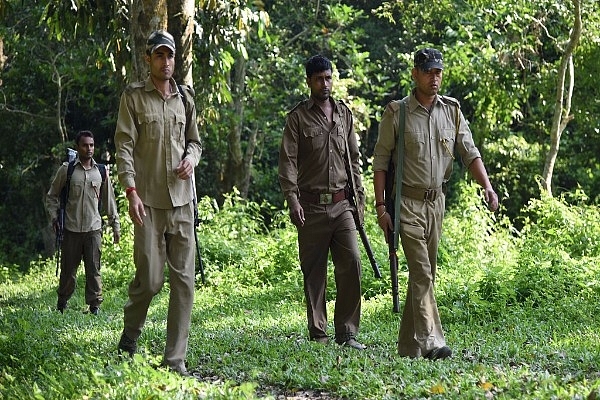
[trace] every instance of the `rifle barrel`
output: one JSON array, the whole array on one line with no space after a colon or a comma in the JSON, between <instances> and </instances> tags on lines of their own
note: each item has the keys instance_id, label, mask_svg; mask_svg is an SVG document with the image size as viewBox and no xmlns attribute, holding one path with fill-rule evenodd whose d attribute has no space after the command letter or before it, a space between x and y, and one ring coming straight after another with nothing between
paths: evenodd
<instances>
[{"instance_id":1,"label":"rifle barrel","mask_svg":"<svg viewBox=\"0 0 600 400\"><path fill-rule=\"evenodd\" d=\"M374 255L367 237L363 226L356 220L357 227L364 247L366 251L376 278L381 278L382 276L378 265L376 259L375 261Z\"/></svg>"},{"instance_id":2,"label":"rifle barrel","mask_svg":"<svg viewBox=\"0 0 600 400\"><path fill-rule=\"evenodd\" d=\"M394 314L399 312L399 300L398 277L398 261L397 252L394 246L393 236L394 232L390 230L388 233L388 244L389 252L390 268L391 284L392 288L393 310Z\"/></svg>"}]
</instances>

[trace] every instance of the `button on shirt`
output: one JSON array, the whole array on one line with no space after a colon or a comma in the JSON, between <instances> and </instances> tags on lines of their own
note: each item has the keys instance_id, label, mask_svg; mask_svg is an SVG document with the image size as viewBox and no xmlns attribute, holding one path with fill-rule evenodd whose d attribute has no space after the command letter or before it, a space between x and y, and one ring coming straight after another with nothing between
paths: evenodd
<instances>
[{"instance_id":1,"label":"button on shirt","mask_svg":"<svg viewBox=\"0 0 600 400\"><path fill-rule=\"evenodd\" d=\"M288 200L298 197L299 191L303 191L315 193L333 193L345 188L348 180L346 169L346 146L345 142L347 138L352 166L357 192L363 193L359 167L360 154L358 148L358 141L354 132L352 112L342 103L331 100L334 107L333 116L333 123L329 122L319 107L311 98L300 103L288 114L281 144L279 159L279 179L284 196Z\"/></svg>"},{"instance_id":2,"label":"button on shirt","mask_svg":"<svg viewBox=\"0 0 600 400\"><path fill-rule=\"evenodd\" d=\"M115 136L116 154L119 180L125 188L134 187L145 205L160 209L168 209L188 204L193 198L192 188L189 180L182 180L177 177L175 169L185 155L194 168L198 163L201 153L200 139L196 122L196 111L192 99L187 99L188 107L187 112L175 82L171 80L172 95L164 99L149 77L146 81L134 83L127 87L121 97Z\"/></svg>"},{"instance_id":3,"label":"button on shirt","mask_svg":"<svg viewBox=\"0 0 600 400\"><path fill-rule=\"evenodd\" d=\"M106 184L102 186L102 178L96 163L92 159L92 168L84 169L79 160L76 159L70 182L70 189L65 210L65 229L72 232L89 232L101 229L102 225L101 216L98 210L98 201L101 196L102 204L108 218L109 223L116 231L120 231L119 217L112 184L107 176ZM56 219L60 205L60 197L62 189L66 185L68 163L64 162L59 168L53 180L46 198L46 208L51 219Z\"/></svg>"},{"instance_id":4,"label":"button on shirt","mask_svg":"<svg viewBox=\"0 0 600 400\"><path fill-rule=\"evenodd\" d=\"M400 101L406 101L406 121L404 137L405 145L402 184L417 188L438 188L449 179L452 171L454 152L458 153L463 163L467 166L475 159L481 157L479 150L475 146L470 129L460 110L458 101L449 97L437 96L430 112L420 104L413 94ZM373 170L387 170L390 158L397 164L396 144L398 135L398 126L399 100L388 104L382 116L379 127L379 137L374 149Z\"/></svg>"}]
</instances>

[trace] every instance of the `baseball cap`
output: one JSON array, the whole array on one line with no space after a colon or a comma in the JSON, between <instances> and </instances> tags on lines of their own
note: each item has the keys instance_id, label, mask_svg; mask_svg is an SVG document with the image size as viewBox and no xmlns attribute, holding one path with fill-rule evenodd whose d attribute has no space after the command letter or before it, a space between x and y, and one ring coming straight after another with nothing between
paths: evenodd
<instances>
[{"instance_id":1,"label":"baseball cap","mask_svg":"<svg viewBox=\"0 0 600 400\"><path fill-rule=\"evenodd\" d=\"M435 68L443 70L443 57L441 52L435 49L431 48L424 48L416 52L414 58L414 67L420 68L422 70L426 71Z\"/></svg>"},{"instance_id":2,"label":"baseball cap","mask_svg":"<svg viewBox=\"0 0 600 400\"><path fill-rule=\"evenodd\" d=\"M146 48L147 53L151 54L157 49L162 46L166 46L175 53L175 44L174 39L172 35L166 31L162 30L158 30L151 33L147 41Z\"/></svg>"}]
</instances>

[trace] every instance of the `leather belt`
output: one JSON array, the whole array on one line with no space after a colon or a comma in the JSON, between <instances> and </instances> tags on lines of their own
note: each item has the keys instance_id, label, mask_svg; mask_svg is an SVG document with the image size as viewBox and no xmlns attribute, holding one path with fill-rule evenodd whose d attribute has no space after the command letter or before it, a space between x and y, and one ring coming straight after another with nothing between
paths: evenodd
<instances>
[{"instance_id":1,"label":"leather belt","mask_svg":"<svg viewBox=\"0 0 600 400\"><path fill-rule=\"evenodd\" d=\"M442 187L431 189L414 188L409 186L403 185L402 188L402 195L413 199L432 202L436 200L442 193Z\"/></svg>"},{"instance_id":2,"label":"leather belt","mask_svg":"<svg viewBox=\"0 0 600 400\"><path fill-rule=\"evenodd\" d=\"M346 193L344 189L342 189L334 193L315 193L300 191L300 200L315 204L333 204L341 201L346 199Z\"/></svg>"}]
</instances>

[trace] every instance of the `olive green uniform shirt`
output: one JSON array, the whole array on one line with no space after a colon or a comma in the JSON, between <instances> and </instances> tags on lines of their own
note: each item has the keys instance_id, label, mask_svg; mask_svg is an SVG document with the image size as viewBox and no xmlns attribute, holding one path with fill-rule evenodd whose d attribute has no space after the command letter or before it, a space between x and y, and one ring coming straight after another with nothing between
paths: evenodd
<instances>
[{"instance_id":1,"label":"olive green uniform shirt","mask_svg":"<svg viewBox=\"0 0 600 400\"><path fill-rule=\"evenodd\" d=\"M348 176L346 170L346 141L347 139L356 192L359 196L358 204L364 204L364 192L360 172L360 156L357 137L354 131L352 112L341 102L332 100L334 108L333 115L333 127L328 130L329 123L319 107L312 99L306 99L290 111L287 117L280 149L279 160L279 178L281 187L286 200L298 199L301 191L316 193L334 193L345 188L348 181Z\"/></svg>"},{"instance_id":2,"label":"olive green uniform shirt","mask_svg":"<svg viewBox=\"0 0 600 400\"><path fill-rule=\"evenodd\" d=\"M116 154L119 180L124 188L134 187L145 205L160 209L169 209L187 204L194 198L193 188L188 180L179 179L174 171L184 156L194 167L198 164L202 150L196 120L196 110L192 99L188 95L185 107L175 81L171 78L171 89L172 95L165 99L155 87L150 78L144 81L131 84L126 88L121 97L115 136Z\"/></svg>"},{"instance_id":3,"label":"olive green uniform shirt","mask_svg":"<svg viewBox=\"0 0 600 400\"><path fill-rule=\"evenodd\" d=\"M406 101L406 121L404 137L405 143L403 170L403 185L419 188L438 188L450 178L453 165L453 159L455 152L459 155L463 162L467 167L474 159L482 157L474 143L470 129L460 109L459 103L456 99L438 95L430 113L420 105L413 93L403 100L390 102L383 113L379 126L379 137L374 149L373 166L374 171L382 170L386 172L390 158L397 164L396 144L398 135L398 117L400 101Z\"/></svg>"},{"instance_id":4,"label":"olive green uniform shirt","mask_svg":"<svg viewBox=\"0 0 600 400\"><path fill-rule=\"evenodd\" d=\"M76 158L70 184L70 189L65 210L65 229L72 232L89 232L101 229L102 225L101 215L98 209L98 200L102 198L102 207L108 219L109 224L115 232L120 232L120 222L112 184L108 176L103 186L102 178L96 162L92 159L92 168L85 170L81 164L79 158ZM64 162L58 169L46 197L46 209L51 220L54 221L57 217L60 204L60 197L62 189L66 185L68 162Z\"/></svg>"}]
</instances>

